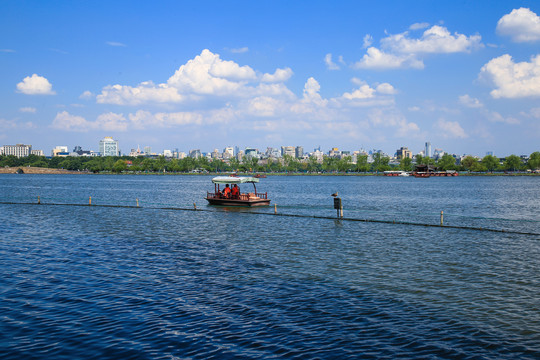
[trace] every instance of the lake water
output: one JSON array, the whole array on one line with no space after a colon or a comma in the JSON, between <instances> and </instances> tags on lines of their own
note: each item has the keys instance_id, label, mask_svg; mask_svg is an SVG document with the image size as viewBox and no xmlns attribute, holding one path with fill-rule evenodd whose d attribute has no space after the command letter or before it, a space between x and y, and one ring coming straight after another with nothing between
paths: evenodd
<instances>
[{"instance_id":1,"label":"lake water","mask_svg":"<svg viewBox=\"0 0 540 360\"><path fill-rule=\"evenodd\" d=\"M479 227L511 231L506 233L473 230L299 217L273 216L274 207L254 210L271 214L255 214L253 210L208 207L203 198L213 187L208 176L0 175L0 357L4 359L150 358L173 359L243 359L282 358L286 359L403 358L536 359L540 358L540 236L510 233L514 232L540 233L540 177L466 177L430 179L332 176L318 177L269 177L256 186L258 191L267 191L279 214L336 216L331 193L339 191L346 218L438 224L443 210L445 225ZM87 204L91 195L93 205L141 205L137 208L7 204L36 202L39 195L43 204ZM194 201L200 211L164 210L168 207L193 208ZM245 183L241 191L252 190Z\"/></svg>"}]
</instances>

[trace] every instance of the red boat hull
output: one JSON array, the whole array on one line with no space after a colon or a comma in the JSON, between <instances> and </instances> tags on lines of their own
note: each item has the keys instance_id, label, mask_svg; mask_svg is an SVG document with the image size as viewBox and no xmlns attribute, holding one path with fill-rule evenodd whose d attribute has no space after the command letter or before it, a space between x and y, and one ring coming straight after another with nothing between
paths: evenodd
<instances>
[{"instance_id":1,"label":"red boat hull","mask_svg":"<svg viewBox=\"0 0 540 360\"><path fill-rule=\"evenodd\" d=\"M270 206L270 199L256 199L246 200L236 199L232 199L216 198L208 197L204 199L206 199L210 205L231 206L242 206L247 207L266 206Z\"/></svg>"}]
</instances>

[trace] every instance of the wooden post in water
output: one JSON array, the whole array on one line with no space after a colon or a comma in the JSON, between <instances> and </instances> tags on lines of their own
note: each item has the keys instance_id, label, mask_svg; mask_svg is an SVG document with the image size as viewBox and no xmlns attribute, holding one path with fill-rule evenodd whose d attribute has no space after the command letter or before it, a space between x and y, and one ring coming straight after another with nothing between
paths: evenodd
<instances>
[{"instance_id":1,"label":"wooden post in water","mask_svg":"<svg viewBox=\"0 0 540 360\"><path fill-rule=\"evenodd\" d=\"M277 214L277 204L274 204L274 214Z\"/></svg>"},{"instance_id":2,"label":"wooden post in water","mask_svg":"<svg viewBox=\"0 0 540 360\"><path fill-rule=\"evenodd\" d=\"M89 200L89 206L93 205L92 204L92 200L90 199L92 199L90 195Z\"/></svg>"},{"instance_id":3,"label":"wooden post in water","mask_svg":"<svg viewBox=\"0 0 540 360\"><path fill-rule=\"evenodd\" d=\"M337 216L338 218L342 218L343 216L343 210L341 198L335 197L334 198L334 207L337 211Z\"/></svg>"},{"instance_id":4,"label":"wooden post in water","mask_svg":"<svg viewBox=\"0 0 540 360\"><path fill-rule=\"evenodd\" d=\"M440 226L443 226L443 211L441 211L440 216Z\"/></svg>"},{"instance_id":5,"label":"wooden post in water","mask_svg":"<svg viewBox=\"0 0 540 360\"><path fill-rule=\"evenodd\" d=\"M198 210L197 209L195 201L193 204L194 208L194 210Z\"/></svg>"},{"instance_id":6,"label":"wooden post in water","mask_svg":"<svg viewBox=\"0 0 540 360\"><path fill-rule=\"evenodd\" d=\"M38 204L42 203L40 201L40 196L38 196Z\"/></svg>"},{"instance_id":7,"label":"wooden post in water","mask_svg":"<svg viewBox=\"0 0 540 360\"><path fill-rule=\"evenodd\" d=\"M140 199L136 198L136 206L139 207L139 200Z\"/></svg>"}]
</instances>

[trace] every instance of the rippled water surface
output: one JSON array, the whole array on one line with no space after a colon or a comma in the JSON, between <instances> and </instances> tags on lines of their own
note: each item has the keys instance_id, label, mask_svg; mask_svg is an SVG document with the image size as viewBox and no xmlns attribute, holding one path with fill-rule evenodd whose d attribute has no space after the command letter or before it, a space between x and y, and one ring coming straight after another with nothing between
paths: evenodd
<instances>
[{"instance_id":1,"label":"rippled water surface","mask_svg":"<svg viewBox=\"0 0 540 360\"><path fill-rule=\"evenodd\" d=\"M445 225L491 228L510 232L502 232L254 214L252 210L208 207L202 197L213 187L208 176L108 176L0 175L0 357L4 359L147 358L181 359L276 358L407 358L536 359L540 358L540 242L540 210L540 177L469 177L424 179L371 177L269 177L258 184L258 191L267 191L280 214L334 216L330 194L339 191L347 218L438 224L443 210ZM43 204L87 204L91 195L93 205L135 205L138 198L141 208L86 206L7 204L37 202L38 195ZM162 208L193 208L194 201L201 212ZM274 213L274 206L256 211ZM252 185L243 184L243 192Z\"/></svg>"}]
</instances>

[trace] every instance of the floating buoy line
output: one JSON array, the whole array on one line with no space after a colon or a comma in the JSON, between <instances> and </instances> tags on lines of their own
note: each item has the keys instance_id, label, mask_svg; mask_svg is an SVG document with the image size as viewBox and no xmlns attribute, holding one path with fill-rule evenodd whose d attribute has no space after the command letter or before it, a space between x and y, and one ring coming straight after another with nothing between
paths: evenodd
<instances>
[{"instance_id":1,"label":"floating buoy line","mask_svg":"<svg viewBox=\"0 0 540 360\"><path fill-rule=\"evenodd\" d=\"M243 211L238 208L238 213L256 215L275 216L295 218L305 218L340 221L351 222L361 222L411 226L428 227L450 229L457 229L477 231L501 233L535 236L540 236L540 233L529 232L513 230L488 228L484 227L452 225L444 224L443 219L443 212L441 211L441 219L439 224L434 224L404 221L398 220L364 219L339 216L329 216L298 214L284 213L278 211L278 206L274 203L274 211L270 212L253 211L251 207L249 211ZM216 213L220 210L204 208L198 208L195 202L192 207L158 206L139 206L139 199L135 199L135 205L110 204L100 204L92 203L92 199L90 196L87 203L64 203L44 202L38 195L37 202L32 202L0 201L0 205L15 205L38 206L64 206L114 208L143 209L154 210L180 211L203 212L207 212ZM511 220L509 219L497 219L500 220Z\"/></svg>"}]
</instances>

